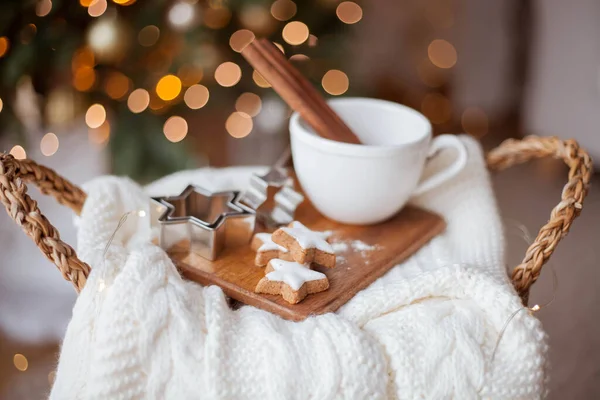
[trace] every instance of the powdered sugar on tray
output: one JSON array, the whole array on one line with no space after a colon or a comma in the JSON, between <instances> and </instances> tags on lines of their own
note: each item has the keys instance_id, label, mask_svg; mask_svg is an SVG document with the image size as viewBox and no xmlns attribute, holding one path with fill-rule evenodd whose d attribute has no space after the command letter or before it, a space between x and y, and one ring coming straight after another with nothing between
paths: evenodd
<instances>
[{"instance_id":1,"label":"powdered sugar on tray","mask_svg":"<svg viewBox=\"0 0 600 400\"><path fill-rule=\"evenodd\" d=\"M364 259L369 256L369 253L375 250L379 250L382 246L374 245L370 245L360 240L350 240L348 241L339 241L331 243L331 246L336 254L338 263L343 264L345 263L346 259L343 255L351 252L354 253L360 253L361 257ZM367 263L368 259L364 262Z\"/></svg>"}]
</instances>

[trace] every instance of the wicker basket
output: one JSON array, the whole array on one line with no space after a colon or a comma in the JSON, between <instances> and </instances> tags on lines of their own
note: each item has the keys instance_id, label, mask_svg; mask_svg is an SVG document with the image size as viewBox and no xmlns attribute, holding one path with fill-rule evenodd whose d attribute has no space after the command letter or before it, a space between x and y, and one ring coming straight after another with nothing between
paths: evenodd
<instances>
[{"instance_id":1,"label":"wicker basket","mask_svg":"<svg viewBox=\"0 0 600 400\"><path fill-rule=\"evenodd\" d=\"M512 273L512 283L526 305L530 287L537 280L543 266L552 254L560 240L567 234L572 222L581 211L592 171L592 165L589 155L573 140L564 141L554 137L537 137L531 136L521 140L509 139L488 154L487 163L490 170L501 170L534 158L551 157L563 160L569 168L568 181L562 192L560 203L551 212L550 219L540 230L535 240L529 247L521 264L515 267ZM40 211L35 200L31 199L27 193L26 183L33 183L45 194L50 194L60 203L70 208L79 215L87 195L78 187L48 168L41 166L30 160L18 160L8 154L0 154L0 200L9 214L42 251L58 268L65 279L72 282L78 292L84 287L91 267L79 259L73 248L61 240L59 233Z\"/></svg>"}]
</instances>

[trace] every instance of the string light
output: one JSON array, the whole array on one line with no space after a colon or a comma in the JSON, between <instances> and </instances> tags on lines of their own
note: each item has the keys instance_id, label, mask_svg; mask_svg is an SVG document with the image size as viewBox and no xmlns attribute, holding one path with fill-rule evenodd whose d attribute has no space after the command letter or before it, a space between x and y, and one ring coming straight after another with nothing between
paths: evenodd
<instances>
[{"instance_id":1,"label":"string light","mask_svg":"<svg viewBox=\"0 0 600 400\"><path fill-rule=\"evenodd\" d=\"M98 128L103 124L106 119L106 111L104 107L100 104L96 103L88 108L85 117L86 124L91 128Z\"/></svg>"},{"instance_id":2,"label":"string light","mask_svg":"<svg viewBox=\"0 0 600 400\"><path fill-rule=\"evenodd\" d=\"M9 42L8 38L4 37L0 37L0 58L4 56L7 52L9 48Z\"/></svg>"},{"instance_id":3,"label":"string light","mask_svg":"<svg viewBox=\"0 0 600 400\"><path fill-rule=\"evenodd\" d=\"M134 3L135 3L136 0L112 0L114 3L123 6L128 6Z\"/></svg>"},{"instance_id":4,"label":"string light","mask_svg":"<svg viewBox=\"0 0 600 400\"><path fill-rule=\"evenodd\" d=\"M104 14L107 9L107 1L105 0L93 0L89 6L88 9L88 14L93 17L98 17Z\"/></svg>"},{"instance_id":5,"label":"string light","mask_svg":"<svg viewBox=\"0 0 600 400\"><path fill-rule=\"evenodd\" d=\"M54 155L57 151L59 147L59 140L57 136L53 133L46 133L42 138L40 145L41 153L45 156L50 156Z\"/></svg>"},{"instance_id":6,"label":"string light","mask_svg":"<svg viewBox=\"0 0 600 400\"><path fill-rule=\"evenodd\" d=\"M297 10L297 6L293 1L289 0L276 0L271 6L270 12L274 18L280 21L286 21L292 18L296 14Z\"/></svg>"},{"instance_id":7,"label":"string light","mask_svg":"<svg viewBox=\"0 0 600 400\"><path fill-rule=\"evenodd\" d=\"M204 10L203 21L206 26L212 29L219 29L223 28L229 24L231 17L231 13L229 9L221 6L222 7L210 7Z\"/></svg>"},{"instance_id":8,"label":"string light","mask_svg":"<svg viewBox=\"0 0 600 400\"><path fill-rule=\"evenodd\" d=\"M175 99L180 93L182 88L181 80L177 76L173 75L166 75L160 79L156 86L156 92L159 97L163 100L168 101Z\"/></svg>"},{"instance_id":9,"label":"string light","mask_svg":"<svg viewBox=\"0 0 600 400\"><path fill-rule=\"evenodd\" d=\"M272 86L264 79L264 78L260 73L255 70L256 71L253 71L252 77L257 86L261 87L262 88L268 88Z\"/></svg>"},{"instance_id":10,"label":"string light","mask_svg":"<svg viewBox=\"0 0 600 400\"><path fill-rule=\"evenodd\" d=\"M10 151L10 153L14 158L19 160L24 159L27 157L25 150L22 146L18 145L15 145Z\"/></svg>"},{"instance_id":11,"label":"string light","mask_svg":"<svg viewBox=\"0 0 600 400\"><path fill-rule=\"evenodd\" d=\"M461 116L461 124L465 132L472 135L476 137L484 136L488 132L489 124L488 118L485 112L481 108L475 107L467 107L463 112Z\"/></svg>"},{"instance_id":12,"label":"string light","mask_svg":"<svg viewBox=\"0 0 600 400\"><path fill-rule=\"evenodd\" d=\"M193 5L189 3L185 2L178 2L172 6L168 13L168 19L175 29L183 29L187 28L194 22L195 16L195 9Z\"/></svg>"},{"instance_id":13,"label":"string light","mask_svg":"<svg viewBox=\"0 0 600 400\"><path fill-rule=\"evenodd\" d=\"M246 29L242 29L235 32L231 35L229 43L232 49L237 52L241 52L245 47L255 39L255 34L251 31Z\"/></svg>"},{"instance_id":14,"label":"string light","mask_svg":"<svg viewBox=\"0 0 600 400\"><path fill-rule=\"evenodd\" d=\"M326 92L332 95L340 95L344 93L348 90L349 86L349 80L347 76L343 71L337 70L330 70L323 76L322 81L322 86Z\"/></svg>"},{"instance_id":15,"label":"string light","mask_svg":"<svg viewBox=\"0 0 600 400\"><path fill-rule=\"evenodd\" d=\"M87 8L88 7L95 1L93 0L79 0L80 5Z\"/></svg>"},{"instance_id":16,"label":"string light","mask_svg":"<svg viewBox=\"0 0 600 400\"><path fill-rule=\"evenodd\" d=\"M114 58L119 54L119 50L121 50L124 42L118 36L117 26L112 19L102 19L93 24L88 33L88 44L95 54L100 59L109 60Z\"/></svg>"},{"instance_id":17,"label":"string light","mask_svg":"<svg viewBox=\"0 0 600 400\"><path fill-rule=\"evenodd\" d=\"M341 21L347 24L354 24L358 22L362 19L363 13L362 8L357 4L353 2L349 1L345 1L340 3L336 9L336 14Z\"/></svg>"},{"instance_id":18,"label":"string light","mask_svg":"<svg viewBox=\"0 0 600 400\"><path fill-rule=\"evenodd\" d=\"M160 36L160 29L156 26L152 25L148 25L140 30L138 37L138 41L142 46L146 47L150 47L154 45L158 40Z\"/></svg>"},{"instance_id":19,"label":"string light","mask_svg":"<svg viewBox=\"0 0 600 400\"><path fill-rule=\"evenodd\" d=\"M198 83L202 80L204 74L202 68L193 65L187 64L183 64L178 70L177 74L182 82L183 86L188 87Z\"/></svg>"},{"instance_id":20,"label":"string light","mask_svg":"<svg viewBox=\"0 0 600 400\"><path fill-rule=\"evenodd\" d=\"M89 141L95 145L100 148L104 147L108 143L110 136L110 124L107 119L100 127L91 129L93 128L88 129L88 135Z\"/></svg>"},{"instance_id":21,"label":"string light","mask_svg":"<svg viewBox=\"0 0 600 400\"><path fill-rule=\"evenodd\" d=\"M179 116L171 116L165 123L163 127L163 131L166 138L170 141L174 143L179 142L185 138L187 134L188 130L188 125L185 119Z\"/></svg>"},{"instance_id":22,"label":"string light","mask_svg":"<svg viewBox=\"0 0 600 400\"><path fill-rule=\"evenodd\" d=\"M187 106L191 109L199 109L205 106L209 99L209 90L204 86L199 84L195 84L197 85L190 86L186 91L184 95L184 101Z\"/></svg>"},{"instance_id":23,"label":"string light","mask_svg":"<svg viewBox=\"0 0 600 400\"><path fill-rule=\"evenodd\" d=\"M215 79L217 83L224 87L231 87L235 85L240 81L241 77L241 71L240 67L236 64L232 62L224 62L217 67L215 71Z\"/></svg>"},{"instance_id":24,"label":"string light","mask_svg":"<svg viewBox=\"0 0 600 400\"><path fill-rule=\"evenodd\" d=\"M145 89L139 88L130 93L127 101L127 105L130 111L134 113L140 113L144 111L148 107L150 100L150 95Z\"/></svg>"},{"instance_id":25,"label":"string light","mask_svg":"<svg viewBox=\"0 0 600 400\"><path fill-rule=\"evenodd\" d=\"M251 92L247 92L240 95L236 101L235 106L236 110L246 114L253 117L259 114L261 109L262 104L261 100L259 96Z\"/></svg>"},{"instance_id":26,"label":"string light","mask_svg":"<svg viewBox=\"0 0 600 400\"><path fill-rule=\"evenodd\" d=\"M240 112L234 112L227 118L225 126L227 131L232 137L237 138L241 138L245 137L251 133L253 127L253 123L250 116L244 113Z\"/></svg>"},{"instance_id":27,"label":"string light","mask_svg":"<svg viewBox=\"0 0 600 400\"><path fill-rule=\"evenodd\" d=\"M123 74L119 72L112 72L108 77L105 82L104 88L109 97L115 100L120 99L127 95L129 91L131 86L131 82L129 78Z\"/></svg>"},{"instance_id":28,"label":"string light","mask_svg":"<svg viewBox=\"0 0 600 400\"><path fill-rule=\"evenodd\" d=\"M435 124L439 124L449 121L452 115L452 105L450 100L446 97L438 93L429 93L424 98L421 104L421 111Z\"/></svg>"},{"instance_id":29,"label":"string light","mask_svg":"<svg viewBox=\"0 0 600 400\"><path fill-rule=\"evenodd\" d=\"M309 35L309 30L307 26L303 23L299 21L294 21L285 25L282 32L282 36L284 40L288 43L292 45L299 45L303 43L308 39Z\"/></svg>"},{"instance_id":30,"label":"string light","mask_svg":"<svg viewBox=\"0 0 600 400\"><path fill-rule=\"evenodd\" d=\"M20 354L15 354L13 358L13 363L16 369L22 372L25 372L28 368L28 361L26 357L24 355Z\"/></svg>"},{"instance_id":31,"label":"string light","mask_svg":"<svg viewBox=\"0 0 600 400\"><path fill-rule=\"evenodd\" d=\"M52 1L50 0L39 0L36 6L36 15L40 17L43 17L49 14L52 9Z\"/></svg>"},{"instance_id":32,"label":"string light","mask_svg":"<svg viewBox=\"0 0 600 400\"><path fill-rule=\"evenodd\" d=\"M428 54L429 58L434 65L440 68L446 69L451 68L456 64L457 60L457 55L456 50L452 44L445 40L441 39L437 39L432 41L428 47Z\"/></svg>"}]
</instances>

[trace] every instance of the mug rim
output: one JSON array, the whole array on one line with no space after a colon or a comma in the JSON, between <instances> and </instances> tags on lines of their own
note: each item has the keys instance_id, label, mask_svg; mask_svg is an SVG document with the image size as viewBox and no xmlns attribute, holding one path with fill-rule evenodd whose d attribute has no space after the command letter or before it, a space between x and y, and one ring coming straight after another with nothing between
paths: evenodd
<instances>
[{"instance_id":1,"label":"mug rim","mask_svg":"<svg viewBox=\"0 0 600 400\"><path fill-rule=\"evenodd\" d=\"M290 118L289 129L291 136L295 137L314 148L321 150L325 150L329 153L344 154L358 156L382 156L395 154L399 150L403 150L410 146L431 140L432 134L432 127L431 123L423 114L412 108L398 103L380 99L360 97L345 97L343 98L329 99L326 103L333 104L344 104L360 102L367 103L375 103L379 106L410 112L413 116L423 120L426 124L426 130L425 134L400 144L376 145L357 144L340 142L321 137L308 129L302 125L300 116L298 112L294 112Z\"/></svg>"}]
</instances>

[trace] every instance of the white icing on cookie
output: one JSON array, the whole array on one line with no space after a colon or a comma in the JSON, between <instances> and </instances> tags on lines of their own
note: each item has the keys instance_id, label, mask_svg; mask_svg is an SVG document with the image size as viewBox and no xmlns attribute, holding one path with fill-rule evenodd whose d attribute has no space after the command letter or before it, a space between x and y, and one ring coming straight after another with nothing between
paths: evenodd
<instances>
[{"instance_id":1,"label":"white icing on cookie","mask_svg":"<svg viewBox=\"0 0 600 400\"><path fill-rule=\"evenodd\" d=\"M334 254L334 251L330 244L326 241L327 237L331 235L330 231L324 232L312 231L299 222L294 220L291 227L285 227L279 228L284 232L294 238L302 248L306 249L315 248L327 253Z\"/></svg>"},{"instance_id":2,"label":"white icing on cookie","mask_svg":"<svg viewBox=\"0 0 600 400\"><path fill-rule=\"evenodd\" d=\"M272 234L268 233L259 233L255 235L262 243L261 246L257 250L258 252L265 251L279 251L287 254L288 250L282 246L279 245L272 241Z\"/></svg>"},{"instance_id":3,"label":"white icing on cookie","mask_svg":"<svg viewBox=\"0 0 600 400\"><path fill-rule=\"evenodd\" d=\"M269 262L274 270L266 274L266 278L271 281L283 282L290 286L294 290L296 291L300 289L305 282L319 280L326 278L324 274L310 269L308 265L304 265L296 262L280 260L281 259L273 259Z\"/></svg>"}]
</instances>

